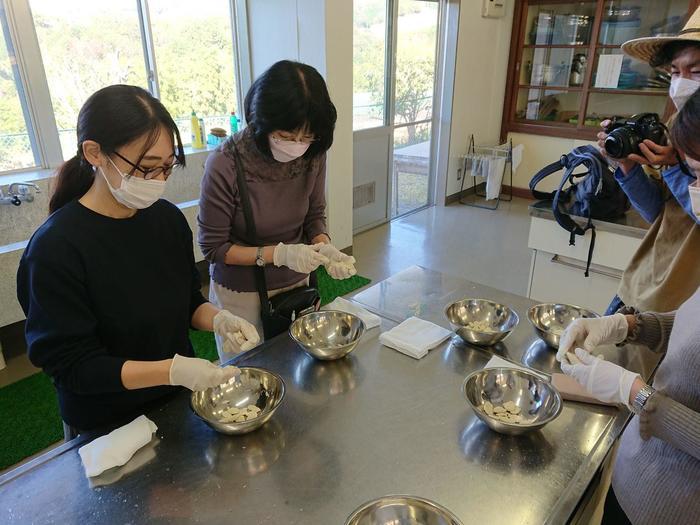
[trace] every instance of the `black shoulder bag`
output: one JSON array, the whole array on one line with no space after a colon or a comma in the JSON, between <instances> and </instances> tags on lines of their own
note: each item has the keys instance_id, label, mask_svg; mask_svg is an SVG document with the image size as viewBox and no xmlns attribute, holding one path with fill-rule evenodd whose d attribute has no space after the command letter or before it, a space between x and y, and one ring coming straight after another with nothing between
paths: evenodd
<instances>
[{"instance_id":1,"label":"black shoulder bag","mask_svg":"<svg viewBox=\"0 0 700 525\"><path fill-rule=\"evenodd\" d=\"M291 323L298 317L307 313L318 310L320 303L320 294L314 285L315 275L310 275L310 286L304 286L284 292L269 298L264 267L255 266L255 275L256 287L260 298L261 308L261 315L265 339L270 339L288 330ZM258 239L247 186L241 165L240 157L234 146L236 172L239 193L245 219L248 239L246 241L252 246L260 246Z\"/></svg>"}]
</instances>

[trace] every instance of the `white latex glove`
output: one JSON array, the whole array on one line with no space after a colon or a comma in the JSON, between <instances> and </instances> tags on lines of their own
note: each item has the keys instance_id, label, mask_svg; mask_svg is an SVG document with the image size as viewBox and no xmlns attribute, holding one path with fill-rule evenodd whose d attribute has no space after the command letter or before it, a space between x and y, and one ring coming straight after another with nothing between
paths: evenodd
<instances>
[{"instance_id":1,"label":"white latex glove","mask_svg":"<svg viewBox=\"0 0 700 525\"><path fill-rule=\"evenodd\" d=\"M566 353L571 352L576 348L582 348L589 352L593 352L597 346L621 343L627 338L629 327L625 314L617 313L615 315L598 318L581 318L574 321L568 326L562 335L556 357L557 361L563 362Z\"/></svg>"},{"instance_id":2,"label":"white latex glove","mask_svg":"<svg viewBox=\"0 0 700 525\"><path fill-rule=\"evenodd\" d=\"M184 357L176 353L172 360L169 376L171 385L183 386L194 391L205 390L222 384L239 375L240 371L238 368L231 366L221 368L204 359Z\"/></svg>"},{"instance_id":3,"label":"white latex glove","mask_svg":"<svg viewBox=\"0 0 700 525\"><path fill-rule=\"evenodd\" d=\"M319 243L314 245L296 244L287 244L279 243L275 248L273 254L273 261L275 266L286 266L297 273L308 274L317 269L319 266L329 264L328 258L319 252L320 248L325 244Z\"/></svg>"},{"instance_id":4,"label":"white latex glove","mask_svg":"<svg viewBox=\"0 0 700 525\"><path fill-rule=\"evenodd\" d=\"M629 407L629 398L633 383L639 375L608 361L595 357L583 349L577 348L574 352L580 363L571 365L567 362L561 362L561 368L564 373L574 378L579 383L594 397L604 402L623 404Z\"/></svg>"},{"instance_id":5,"label":"white latex glove","mask_svg":"<svg viewBox=\"0 0 700 525\"><path fill-rule=\"evenodd\" d=\"M237 354L252 349L260 343L260 338L255 326L244 319L237 316L226 310L222 310L213 318L213 331L223 339L223 351L228 354Z\"/></svg>"},{"instance_id":6,"label":"white latex glove","mask_svg":"<svg viewBox=\"0 0 700 525\"><path fill-rule=\"evenodd\" d=\"M346 279L356 274L357 272L354 265L356 261L354 257L346 255L330 244L324 244L319 250L320 254L328 258L329 262L325 267L329 274L333 279L340 280Z\"/></svg>"}]
</instances>

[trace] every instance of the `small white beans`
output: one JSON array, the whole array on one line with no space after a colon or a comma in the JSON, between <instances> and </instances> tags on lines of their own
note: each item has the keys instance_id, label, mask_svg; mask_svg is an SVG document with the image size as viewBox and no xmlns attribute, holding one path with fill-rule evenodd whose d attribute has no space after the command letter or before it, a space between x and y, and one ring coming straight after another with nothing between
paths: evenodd
<instances>
[{"instance_id":1,"label":"small white beans","mask_svg":"<svg viewBox=\"0 0 700 525\"><path fill-rule=\"evenodd\" d=\"M252 404L242 409L235 407L230 407L222 411L222 416L219 420L223 423L230 423L234 422L238 423L255 419L261 412L260 408Z\"/></svg>"},{"instance_id":2,"label":"small white beans","mask_svg":"<svg viewBox=\"0 0 700 525\"><path fill-rule=\"evenodd\" d=\"M492 328L488 321L472 321L466 324L466 328L470 330L485 333L495 333L499 330Z\"/></svg>"},{"instance_id":3,"label":"small white beans","mask_svg":"<svg viewBox=\"0 0 700 525\"><path fill-rule=\"evenodd\" d=\"M500 406L494 406L490 401L485 401L481 407L486 414L495 419L507 423L518 424L522 423L523 419L520 407L516 405L513 401L509 401Z\"/></svg>"}]
</instances>

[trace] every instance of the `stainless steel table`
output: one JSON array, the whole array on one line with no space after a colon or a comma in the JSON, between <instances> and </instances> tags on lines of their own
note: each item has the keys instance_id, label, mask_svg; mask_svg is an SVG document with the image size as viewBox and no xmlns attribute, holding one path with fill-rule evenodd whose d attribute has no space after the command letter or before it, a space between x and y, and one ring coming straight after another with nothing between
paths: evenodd
<instances>
[{"instance_id":1,"label":"stainless steel table","mask_svg":"<svg viewBox=\"0 0 700 525\"><path fill-rule=\"evenodd\" d=\"M355 352L342 361L325 363L307 357L284 335L238 358L236 364L262 366L280 373L287 383L287 397L273 419L257 432L241 437L217 435L191 413L184 393L148 415L158 424L158 439L142 450L125 466L88 481L83 474L77 450L80 438L0 478L0 523L112 523L341 524L359 504L384 494L409 493L435 500L460 516L464 523L563 523L574 509L598 466L630 416L625 410L567 403L559 418L539 432L519 437L502 436L489 431L474 415L459 391L465 375L487 363L492 352L470 347L453 338L418 361L379 345L378 329L368 332ZM495 352L518 362L532 354L539 369L552 372L551 351L540 348L524 316L529 300L423 269L415 266L356 295L356 300L383 315L382 331L414 313L444 325L441 311L449 300L466 295L488 297L508 304L521 314L521 325ZM656 355L642 352L642 365L653 368ZM618 355L633 368L630 351L622 350Z\"/></svg>"}]
</instances>

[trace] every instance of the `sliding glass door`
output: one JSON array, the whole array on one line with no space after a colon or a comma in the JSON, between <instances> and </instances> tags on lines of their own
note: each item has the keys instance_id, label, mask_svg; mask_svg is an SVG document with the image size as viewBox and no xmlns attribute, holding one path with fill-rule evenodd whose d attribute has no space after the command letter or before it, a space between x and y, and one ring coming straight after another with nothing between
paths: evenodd
<instances>
[{"instance_id":1,"label":"sliding glass door","mask_svg":"<svg viewBox=\"0 0 700 525\"><path fill-rule=\"evenodd\" d=\"M433 182L431 178L433 115L433 103L436 84L436 62L441 3L436 0L354 0L354 87L353 110L355 163L354 172L354 228L360 230L431 204Z\"/></svg>"}]
</instances>

